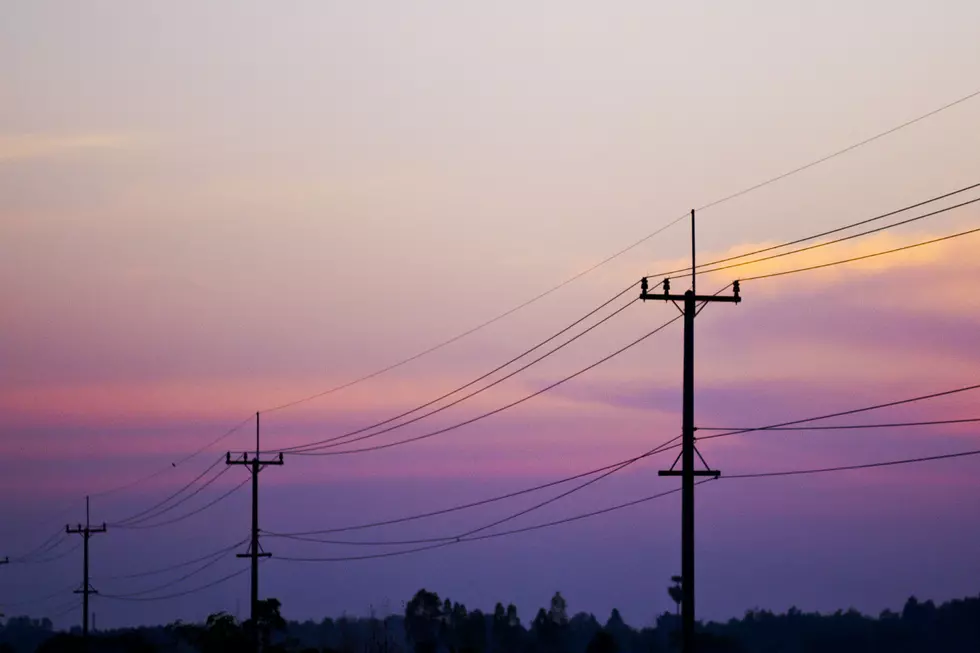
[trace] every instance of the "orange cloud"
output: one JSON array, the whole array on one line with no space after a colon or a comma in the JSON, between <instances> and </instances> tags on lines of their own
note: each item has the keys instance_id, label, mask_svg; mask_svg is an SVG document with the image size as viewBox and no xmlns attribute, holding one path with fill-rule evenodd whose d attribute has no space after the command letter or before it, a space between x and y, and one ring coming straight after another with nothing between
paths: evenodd
<instances>
[{"instance_id":1,"label":"orange cloud","mask_svg":"<svg viewBox=\"0 0 980 653\"><path fill-rule=\"evenodd\" d=\"M113 150L130 149L144 140L134 136L116 133L90 133L88 134L56 135L44 134L26 134L0 135L0 162L6 162L30 159L55 157L84 151L99 150Z\"/></svg>"}]
</instances>

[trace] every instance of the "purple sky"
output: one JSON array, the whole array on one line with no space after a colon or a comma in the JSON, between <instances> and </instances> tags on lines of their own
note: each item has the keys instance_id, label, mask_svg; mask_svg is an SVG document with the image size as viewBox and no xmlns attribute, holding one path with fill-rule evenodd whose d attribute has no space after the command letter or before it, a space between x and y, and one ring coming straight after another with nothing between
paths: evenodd
<instances>
[{"instance_id":1,"label":"purple sky","mask_svg":"<svg viewBox=\"0 0 980 653\"><path fill-rule=\"evenodd\" d=\"M795 8L768 0L741 8L624 1L615 8L569 2L513 7L295 4L289 14L257 2L67 8L47 2L16 3L0 26L0 447L0 554L16 559L83 514L84 496L92 493L93 520L113 523L152 506L232 449L252 446L254 423L181 465L170 467L247 416L370 373L485 321L607 257L687 211L823 156L969 93L980 76L976 2L953 2L940 13L926 3L847 5ZM743 304L710 306L697 320L697 422L700 426L751 426L828 413L979 382L980 242L976 236L823 271L742 283ZM977 462L960 460L822 476L720 481L698 490L699 615L721 620L752 608L897 609L910 594L942 600L975 593L980 582ZM303 531L392 518L493 496L635 456L680 431L681 329L677 323L629 352L531 401L469 426L403 447L343 457L295 457L262 474L262 526L269 532ZM280 598L292 619L393 610L422 586L487 611L499 600L516 602L526 620L559 589L571 607L605 618L614 606L638 626L672 606L664 588L679 569L679 500L676 496L555 528L386 559L324 563L266 562L261 593ZM704 261L815 233L980 181L979 98L811 169L698 214L699 257ZM687 264L689 232L684 221L546 298L445 348L351 388L262 417L264 447L275 449L326 438L390 417L473 379L568 324L642 275ZM727 474L849 464L977 448L976 428L961 425L884 431L756 433L702 444L707 460ZM156 576L119 578L202 556L247 537L250 506L246 487L198 516L158 529L112 528L92 541L93 584L106 596L166 585L193 567ZM365 444L425 434L521 398L601 358L677 314L671 305L637 305L534 367L465 403ZM979 214L975 205L893 231L699 279L699 289L713 291L733 279L856 256L973 227ZM54 561L0 568L0 606L8 614L54 615L70 607L82 567L79 550ZM162 602L94 601L99 626L203 618L213 610L247 611L247 574L206 591ZM501 528L520 527L613 505L675 487L655 474L674 458L667 452ZM337 539L413 539L465 532L553 495L551 491L420 522L337 535ZM845 419L841 424L980 417L968 393ZM392 548L314 545L268 537L263 544L278 557L345 557ZM206 504L246 477L235 467L161 521ZM197 587L239 568L231 554L166 593ZM160 470L160 475L120 492L101 493ZM69 550L77 537L38 557L45 561ZM73 610L57 618L60 627L78 623Z\"/></svg>"}]
</instances>

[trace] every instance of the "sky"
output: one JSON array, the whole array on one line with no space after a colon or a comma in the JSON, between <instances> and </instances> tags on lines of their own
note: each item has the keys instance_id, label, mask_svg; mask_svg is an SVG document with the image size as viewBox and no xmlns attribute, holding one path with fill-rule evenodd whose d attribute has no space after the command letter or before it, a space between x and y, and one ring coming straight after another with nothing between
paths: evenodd
<instances>
[{"instance_id":1,"label":"sky","mask_svg":"<svg viewBox=\"0 0 980 653\"><path fill-rule=\"evenodd\" d=\"M94 522L116 524L157 504L206 470L213 483L147 525L179 517L234 489L248 474L219 462L226 452L254 447L255 413L261 411L262 448L272 450L336 436L398 414L476 378L563 328L643 276L689 264L689 221L660 230L698 206L697 255L702 262L802 237L980 182L980 96L747 194L714 203L980 90L980 5L974 2L644 2L400 3L4 2L0 24L0 306L0 552L16 562L0 569L0 603L6 613L50 616L63 628L79 623L72 593L82 576L77 535L22 563L16 560L83 516L88 493ZM293 456L261 473L262 545L275 555L262 566L261 594L280 598L292 619L396 611L422 586L484 610L512 600L526 621L555 591L603 620L615 606L636 626L673 607L665 588L680 566L678 495L553 528L381 559L299 562L288 557L345 558L405 548L303 543L269 535L385 520L502 494L636 456L680 432L681 331L676 322L633 349L531 400L464 427L402 446L345 456ZM741 284L742 304L712 304L697 318L696 423L703 427L748 427L841 411L980 382L979 235L857 263ZM908 595L944 600L977 593L980 491L975 458L814 476L722 481L698 489L698 616L723 620L749 609L899 609ZM245 562L230 556L166 589L194 566L126 579L228 548L249 534L248 484L208 509L160 528L111 527L91 540L95 619L100 627L201 619L210 611L247 612L248 574L185 597L156 601L113 600L110 595L149 597L191 590L239 570ZM977 429L968 424L882 430L754 433L701 444L702 454L725 474L853 464L977 449ZM359 444L376 444L429 433L517 400L601 359L678 314L672 305L636 304L528 370L430 418ZM877 234L748 267L699 276L698 289L714 292L735 279L857 256L974 228L980 211L972 205ZM639 463L496 530L563 518L672 489L677 482L655 474L673 461L669 453ZM559 493L556 489L442 517L334 537L360 541L429 538L477 528ZM842 419L840 424L975 418L976 396L967 393ZM363 383L281 410L272 409L378 371L501 314L659 230L629 251L488 327Z\"/></svg>"}]
</instances>

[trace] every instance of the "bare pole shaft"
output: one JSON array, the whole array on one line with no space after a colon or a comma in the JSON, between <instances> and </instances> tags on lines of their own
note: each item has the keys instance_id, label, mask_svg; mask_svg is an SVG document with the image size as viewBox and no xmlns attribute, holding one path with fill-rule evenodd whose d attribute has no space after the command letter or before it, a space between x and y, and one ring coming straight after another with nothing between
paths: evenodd
<instances>
[{"instance_id":1,"label":"bare pole shaft","mask_svg":"<svg viewBox=\"0 0 980 653\"><path fill-rule=\"evenodd\" d=\"M691 255L691 261L692 293L696 296L696 245L695 222L695 210L691 209L691 246L692 250Z\"/></svg>"},{"instance_id":2,"label":"bare pole shaft","mask_svg":"<svg viewBox=\"0 0 980 653\"><path fill-rule=\"evenodd\" d=\"M683 384L682 453L682 644L683 653L694 653L695 613L695 543L694 450L694 321L696 314L696 233L695 210L691 209L691 292L685 294L684 311L684 361Z\"/></svg>"},{"instance_id":3,"label":"bare pole shaft","mask_svg":"<svg viewBox=\"0 0 980 653\"><path fill-rule=\"evenodd\" d=\"M89 550L90 528L90 498L86 495L86 522L85 529L83 533L83 621L82 625L83 639L88 637L89 629L89 592L90 588L89 567Z\"/></svg>"},{"instance_id":4,"label":"bare pole shaft","mask_svg":"<svg viewBox=\"0 0 980 653\"><path fill-rule=\"evenodd\" d=\"M82 632L83 639L88 637L89 631L89 596L90 592L89 569L89 531L87 527L83 535L83 587L82 591L83 601L83 609Z\"/></svg>"},{"instance_id":5,"label":"bare pole shaft","mask_svg":"<svg viewBox=\"0 0 980 653\"><path fill-rule=\"evenodd\" d=\"M256 450L252 465L252 497L251 556L250 617L252 625L255 651L259 651L259 638L257 625L258 603L258 589L259 577L258 573L259 553L258 481L260 469L259 462L259 453L260 449L259 438L259 413L256 413Z\"/></svg>"},{"instance_id":6,"label":"bare pole shaft","mask_svg":"<svg viewBox=\"0 0 980 653\"><path fill-rule=\"evenodd\" d=\"M694 653L695 605L695 565L694 546L695 524L694 487L694 318L696 310L694 291L685 293L684 310L684 352L682 442L682 643L683 653Z\"/></svg>"}]
</instances>

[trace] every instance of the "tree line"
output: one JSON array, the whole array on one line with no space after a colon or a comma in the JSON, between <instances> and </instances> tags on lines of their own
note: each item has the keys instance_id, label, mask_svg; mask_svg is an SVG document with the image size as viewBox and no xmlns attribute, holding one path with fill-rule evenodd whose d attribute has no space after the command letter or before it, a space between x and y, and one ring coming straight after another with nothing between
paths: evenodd
<instances>
[{"instance_id":1,"label":"tree line","mask_svg":"<svg viewBox=\"0 0 980 653\"><path fill-rule=\"evenodd\" d=\"M669 653L677 650L680 621L676 613L664 612L650 626L638 628L627 625L616 608L603 622L587 612L570 614L568 604L559 591L526 622L513 604L497 603L491 612L482 612L422 588L406 603L400 615L328 618L317 621L290 621L281 616L281 603L274 598L261 601L255 623L224 613L211 614L202 624L176 622L166 625L96 632L86 646L77 631L55 632L50 620L12 617L0 626L0 653L227 653L251 650L253 638L258 637L265 653ZM923 653L928 652L963 653L980 651L980 595L937 605L911 597L900 612L886 611L874 618L851 609L830 614L806 613L793 608L782 614L750 609L742 618L698 624L698 652L703 653ZM676 583L669 594L677 599Z\"/></svg>"}]
</instances>

